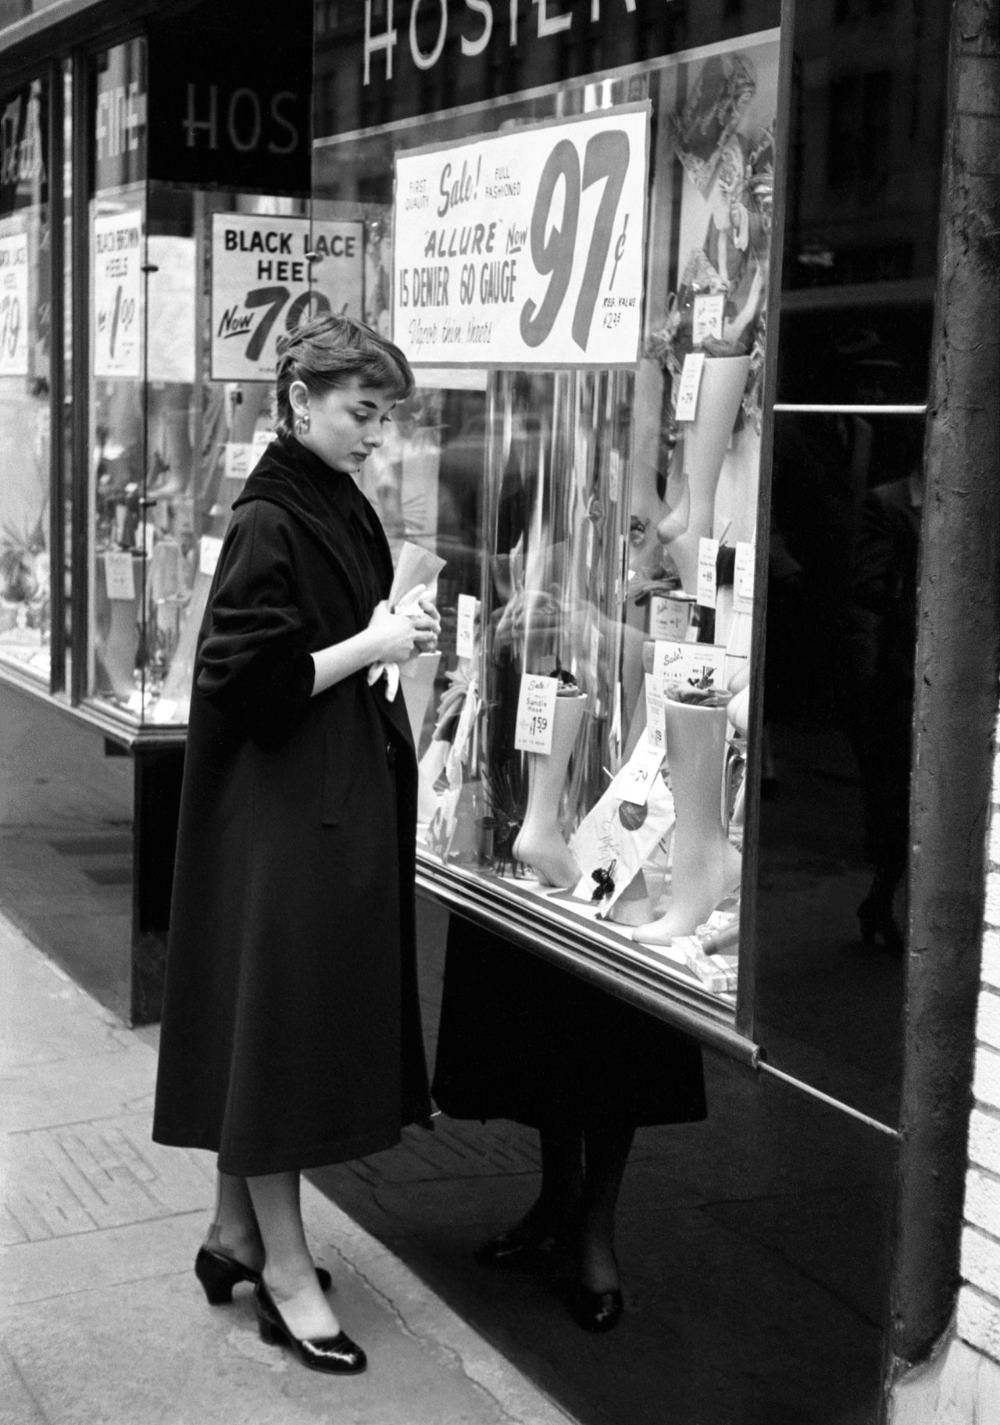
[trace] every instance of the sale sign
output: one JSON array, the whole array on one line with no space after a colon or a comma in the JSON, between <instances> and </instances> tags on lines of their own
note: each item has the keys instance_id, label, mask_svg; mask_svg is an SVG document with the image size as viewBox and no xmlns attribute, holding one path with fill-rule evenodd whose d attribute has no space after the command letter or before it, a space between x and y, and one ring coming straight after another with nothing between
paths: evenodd
<instances>
[{"instance_id":1,"label":"sale sign","mask_svg":"<svg viewBox=\"0 0 1000 1425\"><path fill-rule=\"evenodd\" d=\"M217 380L270 381L275 375L278 338L318 312L332 311L361 316L363 261L363 226L359 223L239 214L214 214L212 227L211 336L211 377Z\"/></svg>"},{"instance_id":2,"label":"sale sign","mask_svg":"<svg viewBox=\"0 0 1000 1425\"><path fill-rule=\"evenodd\" d=\"M98 377L139 377L141 373L142 347L142 215L139 210L128 210L122 213L98 215L93 219L93 374Z\"/></svg>"},{"instance_id":3,"label":"sale sign","mask_svg":"<svg viewBox=\"0 0 1000 1425\"><path fill-rule=\"evenodd\" d=\"M0 375L27 375L29 370L28 341L28 235L24 232L0 236Z\"/></svg>"},{"instance_id":4,"label":"sale sign","mask_svg":"<svg viewBox=\"0 0 1000 1425\"><path fill-rule=\"evenodd\" d=\"M397 154L395 174L393 335L415 365L631 366L639 354L648 155L649 105L635 104L456 144Z\"/></svg>"}]
</instances>

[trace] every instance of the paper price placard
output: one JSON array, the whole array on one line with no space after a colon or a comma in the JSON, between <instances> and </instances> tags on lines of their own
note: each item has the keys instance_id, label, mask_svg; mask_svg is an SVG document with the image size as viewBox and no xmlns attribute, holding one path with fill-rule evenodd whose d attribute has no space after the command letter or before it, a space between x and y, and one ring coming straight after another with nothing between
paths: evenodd
<instances>
[{"instance_id":1,"label":"paper price placard","mask_svg":"<svg viewBox=\"0 0 1000 1425\"><path fill-rule=\"evenodd\" d=\"M681 421L693 421L696 415L698 396L704 368L705 354L701 352L692 352L685 356L679 383L676 407L676 420Z\"/></svg>"},{"instance_id":2,"label":"paper price placard","mask_svg":"<svg viewBox=\"0 0 1000 1425\"><path fill-rule=\"evenodd\" d=\"M719 546L718 540L701 536L699 540L697 578L697 604L714 609L717 605L717 565Z\"/></svg>"},{"instance_id":3,"label":"paper price placard","mask_svg":"<svg viewBox=\"0 0 1000 1425\"><path fill-rule=\"evenodd\" d=\"M525 675L521 678L515 732L515 750L549 755L551 750L555 704L559 686L557 678L536 675Z\"/></svg>"},{"instance_id":4,"label":"paper price placard","mask_svg":"<svg viewBox=\"0 0 1000 1425\"><path fill-rule=\"evenodd\" d=\"M130 601L135 599L135 585L132 554L128 551L115 551L104 554L105 587L108 599Z\"/></svg>"},{"instance_id":5,"label":"paper price placard","mask_svg":"<svg viewBox=\"0 0 1000 1425\"><path fill-rule=\"evenodd\" d=\"M312 315L330 310L360 316L363 266L363 231L361 223L216 212L212 224L211 329L211 379L269 381L275 374L277 340Z\"/></svg>"},{"instance_id":6,"label":"paper price placard","mask_svg":"<svg viewBox=\"0 0 1000 1425\"><path fill-rule=\"evenodd\" d=\"M456 654L459 658L473 658L475 653L475 625L479 602L476 597L465 594L459 594L457 605Z\"/></svg>"},{"instance_id":7,"label":"paper price placard","mask_svg":"<svg viewBox=\"0 0 1000 1425\"><path fill-rule=\"evenodd\" d=\"M734 611L752 612L754 591L755 549L753 544L745 542L737 542L735 548L734 583Z\"/></svg>"},{"instance_id":8,"label":"paper price placard","mask_svg":"<svg viewBox=\"0 0 1000 1425\"><path fill-rule=\"evenodd\" d=\"M610 789L615 797L634 804L645 805L664 758L664 747L653 744L647 736L640 740L628 763L619 772L613 780Z\"/></svg>"},{"instance_id":9,"label":"paper price placard","mask_svg":"<svg viewBox=\"0 0 1000 1425\"><path fill-rule=\"evenodd\" d=\"M93 321L93 375L100 377L139 377L142 372L142 213L137 210L128 210L119 214L94 216L93 225L92 285Z\"/></svg>"},{"instance_id":10,"label":"paper price placard","mask_svg":"<svg viewBox=\"0 0 1000 1425\"><path fill-rule=\"evenodd\" d=\"M21 376L29 373L28 339L29 287L28 237L26 233L4 235L0 227L0 376Z\"/></svg>"},{"instance_id":11,"label":"paper price placard","mask_svg":"<svg viewBox=\"0 0 1000 1425\"><path fill-rule=\"evenodd\" d=\"M650 109L642 102L457 143L397 154L393 227L393 334L414 364L438 366L635 366L640 349Z\"/></svg>"},{"instance_id":12,"label":"paper price placard","mask_svg":"<svg viewBox=\"0 0 1000 1425\"><path fill-rule=\"evenodd\" d=\"M700 348L706 338L723 338L723 328L725 295L721 293L699 295L694 298L692 320L692 345Z\"/></svg>"},{"instance_id":13,"label":"paper price placard","mask_svg":"<svg viewBox=\"0 0 1000 1425\"><path fill-rule=\"evenodd\" d=\"M645 734L648 744L658 750L662 755L666 749L664 718L664 697L662 680L655 673L644 675L644 687L646 711L646 725Z\"/></svg>"},{"instance_id":14,"label":"paper price placard","mask_svg":"<svg viewBox=\"0 0 1000 1425\"><path fill-rule=\"evenodd\" d=\"M674 642L659 640L654 644L654 665L653 674L661 690L672 684L693 688L724 687L725 647L721 645Z\"/></svg>"}]
</instances>

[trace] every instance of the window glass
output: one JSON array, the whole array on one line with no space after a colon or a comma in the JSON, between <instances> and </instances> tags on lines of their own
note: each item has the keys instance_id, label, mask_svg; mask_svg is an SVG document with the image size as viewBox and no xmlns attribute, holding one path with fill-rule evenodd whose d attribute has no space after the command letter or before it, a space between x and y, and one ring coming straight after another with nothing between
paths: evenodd
<instances>
[{"instance_id":1,"label":"window glass","mask_svg":"<svg viewBox=\"0 0 1000 1425\"><path fill-rule=\"evenodd\" d=\"M0 144L3 148L0 187L0 469L4 474L0 487L0 661L48 682L50 670L51 603L50 537L51 345L50 315L52 274L49 258L49 194L47 166L47 85L38 80L0 100Z\"/></svg>"},{"instance_id":2,"label":"window glass","mask_svg":"<svg viewBox=\"0 0 1000 1425\"><path fill-rule=\"evenodd\" d=\"M558 924L559 933L653 984L669 978L681 994L730 1014L735 1004L766 304L779 46L774 32L518 96L318 145L313 176L317 213L359 225L364 238L363 316L396 338L417 366L418 391L395 412L392 435L364 469L363 484L380 513L397 558L397 588L434 581L446 626L440 652L403 667L399 683L420 754L419 837L424 866L510 917Z\"/></svg>"}]
</instances>

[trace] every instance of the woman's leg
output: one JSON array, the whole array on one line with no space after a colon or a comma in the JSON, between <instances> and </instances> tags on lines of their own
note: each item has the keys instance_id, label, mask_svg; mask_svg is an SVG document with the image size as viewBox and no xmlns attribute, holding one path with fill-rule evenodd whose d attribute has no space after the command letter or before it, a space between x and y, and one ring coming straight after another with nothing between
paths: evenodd
<instances>
[{"instance_id":1,"label":"woman's leg","mask_svg":"<svg viewBox=\"0 0 1000 1425\"><path fill-rule=\"evenodd\" d=\"M217 1175L215 1211L205 1242L206 1246L256 1271L260 1271L264 1262L264 1248L246 1179L219 1171Z\"/></svg>"},{"instance_id":2,"label":"woman's leg","mask_svg":"<svg viewBox=\"0 0 1000 1425\"><path fill-rule=\"evenodd\" d=\"M299 1172L292 1171L246 1178L246 1182L264 1246L263 1280L289 1331L301 1341L334 1336L340 1331L340 1325L318 1282L314 1263L307 1243L301 1213Z\"/></svg>"},{"instance_id":3,"label":"woman's leg","mask_svg":"<svg viewBox=\"0 0 1000 1425\"><path fill-rule=\"evenodd\" d=\"M585 1174L576 1220L576 1249L580 1283L587 1291L598 1292L618 1290L620 1286L619 1270L614 1248L615 1215L620 1190L634 1134L633 1127L587 1129L585 1135Z\"/></svg>"},{"instance_id":4,"label":"woman's leg","mask_svg":"<svg viewBox=\"0 0 1000 1425\"><path fill-rule=\"evenodd\" d=\"M513 1226L483 1244L475 1253L480 1264L494 1266L513 1265L534 1259L540 1251L548 1251L569 1234L583 1187L583 1138L579 1129L540 1129L542 1178L539 1195L523 1217Z\"/></svg>"}]
</instances>

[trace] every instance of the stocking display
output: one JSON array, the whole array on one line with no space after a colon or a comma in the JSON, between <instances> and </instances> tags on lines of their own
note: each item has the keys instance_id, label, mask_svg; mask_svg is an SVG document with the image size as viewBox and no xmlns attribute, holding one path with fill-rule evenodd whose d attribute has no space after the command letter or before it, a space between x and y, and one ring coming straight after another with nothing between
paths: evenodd
<instances>
[{"instance_id":1,"label":"stocking display","mask_svg":"<svg viewBox=\"0 0 1000 1425\"><path fill-rule=\"evenodd\" d=\"M570 761L583 720L587 700L581 694L556 697L553 724L552 745L550 754L528 753L528 798L522 824L513 846L514 859L532 869L542 883L555 887L571 887L579 880L579 868L565 840L560 822L560 809Z\"/></svg>"}]
</instances>

